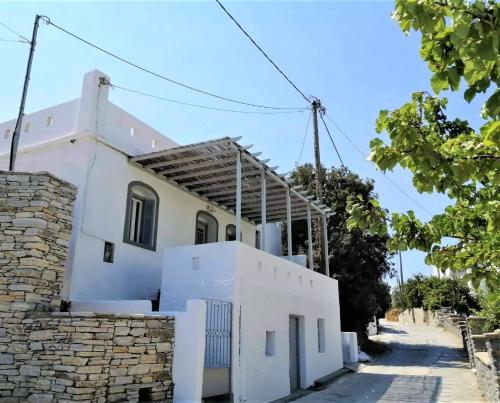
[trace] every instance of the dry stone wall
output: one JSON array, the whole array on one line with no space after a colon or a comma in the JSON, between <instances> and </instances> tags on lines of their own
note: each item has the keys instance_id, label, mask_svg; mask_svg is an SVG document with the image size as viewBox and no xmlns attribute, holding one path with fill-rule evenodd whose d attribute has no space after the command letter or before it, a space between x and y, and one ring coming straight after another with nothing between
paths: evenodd
<instances>
[{"instance_id":1,"label":"dry stone wall","mask_svg":"<svg viewBox=\"0 0 500 403\"><path fill-rule=\"evenodd\" d=\"M500 328L492 332L487 332L486 319L479 317L469 316L467 318L463 315L452 313L450 308L442 308L434 312L426 311L420 308L415 308L401 312L398 319L400 323L405 324L429 325L438 326L449 332L454 334L462 339L463 343L463 347L468 356L471 367L475 369L476 374L479 385L482 392L488 402L500 403Z\"/></svg>"},{"instance_id":2,"label":"dry stone wall","mask_svg":"<svg viewBox=\"0 0 500 403\"><path fill-rule=\"evenodd\" d=\"M435 313L431 311L425 310L422 308L411 308L398 313L398 319L399 323L404 324L428 325L437 326L437 321Z\"/></svg>"},{"instance_id":3,"label":"dry stone wall","mask_svg":"<svg viewBox=\"0 0 500 403\"><path fill-rule=\"evenodd\" d=\"M50 311L59 310L60 302L60 293L63 284L64 268L68 252L68 246L71 234L73 204L76 197L76 187L47 173L8 173L0 171L0 311L9 313L28 311Z\"/></svg>"},{"instance_id":4,"label":"dry stone wall","mask_svg":"<svg viewBox=\"0 0 500 403\"><path fill-rule=\"evenodd\" d=\"M447 313L440 313L440 324L444 329L453 333L462 335L464 342L464 347L467 351L471 367L475 369L477 378L481 391L488 402L496 403L500 403L500 329L490 332L484 332L486 319L478 317L468 317Z\"/></svg>"},{"instance_id":5,"label":"dry stone wall","mask_svg":"<svg viewBox=\"0 0 500 403\"><path fill-rule=\"evenodd\" d=\"M137 315L123 315L71 313L61 312L59 313L32 313L23 320L24 327L28 335L28 341L25 346L26 351L15 359L18 362L26 396L36 401L53 401L66 402L73 401L106 402L139 401L139 400L164 402L172 399L173 387L171 376L173 358L174 318Z\"/></svg>"},{"instance_id":6,"label":"dry stone wall","mask_svg":"<svg viewBox=\"0 0 500 403\"><path fill-rule=\"evenodd\" d=\"M0 403L41 402L64 402L171 401L173 394L172 371L174 332L174 318L138 315L118 315L91 313L60 312L60 293L63 283L72 223L72 211L77 192L74 186L47 173L8 173L0 171Z\"/></svg>"}]
</instances>

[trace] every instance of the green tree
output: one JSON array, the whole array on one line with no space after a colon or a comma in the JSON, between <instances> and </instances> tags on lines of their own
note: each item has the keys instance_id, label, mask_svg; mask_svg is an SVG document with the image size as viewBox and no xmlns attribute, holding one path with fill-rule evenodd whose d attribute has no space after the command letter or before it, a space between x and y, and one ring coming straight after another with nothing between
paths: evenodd
<instances>
[{"instance_id":1,"label":"green tree","mask_svg":"<svg viewBox=\"0 0 500 403\"><path fill-rule=\"evenodd\" d=\"M485 331L492 331L496 329L500 328L500 289L492 292L486 293L479 293L479 299L480 309L475 312L478 315L486 318L487 322Z\"/></svg>"},{"instance_id":2,"label":"green tree","mask_svg":"<svg viewBox=\"0 0 500 403\"><path fill-rule=\"evenodd\" d=\"M376 123L377 133L386 132L389 138L387 145L381 138L372 139L370 146L372 151L370 158L383 171L391 170L397 165L412 172L414 185L418 192L439 192L447 195L453 203L426 222L417 219L412 211L389 214L377 202L361 195L348 203L349 216L348 228L366 228L373 234L392 234L388 244L390 251L416 249L427 253L426 262L439 268L457 270L471 269L466 276L476 288L483 278L491 290L500 288L500 203L499 196L500 174L500 93L498 87L500 79L500 43L499 5L493 1L433 0L396 0L393 17L406 35L413 29L421 33L420 54L432 73L431 85L435 95L424 92L414 92L410 101L394 111L381 110ZM484 123L477 132L464 120L448 118L446 114L447 99L437 97L442 90L459 91L462 84L464 99L469 102L479 93L486 93L481 113Z\"/></svg>"},{"instance_id":3,"label":"green tree","mask_svg":"<svg viewBox=\"0 0 500 403\"><path fill-rule=\"evenodd\" d=\"M372 235L360 230L348 231L346 224L347 217L346 206L349 197L354 194L360 194L367 198L376 199L373 182L369 180L363 180L357 175L345 168L327 170L323 169L322 179L323 203L333 210L334 215L328 220L328 233L330 256L330 274L339 281L339 293L342 331L356 331L362 343L366 338L366 326L377 315L383 315L390 304L390 297L389 288L382 280L387 275L392 275L392 269L389 260L390 255L387 249L387 236ZM308 163L297 168L291 175L291 181L293 185L299 185L313 193L315 188L315 176L313 167ZM294 221L292 228L294 254L307 250L307 225L305 221ZM314 247L316 259L321 254L315 242Z\"/></svg>"},{"instance_id":4,"label":"green tree","mask_svg":"<svg viewBox=\"0 0 500 403\"><path fill-rule=\"evenodd\" d=\"M433 276L429 277L418 274L408 279L402 288L397 288L393 294L393 300L400 304L397 306L402 309L417 308L423 308L427 310L436 310L442 307L450 307L459 313L470 314L473 310L478 308L478 303L475 297L471 293L469 288L463 279L455 278L441 278Z\"/></svg>"}]
</instances>

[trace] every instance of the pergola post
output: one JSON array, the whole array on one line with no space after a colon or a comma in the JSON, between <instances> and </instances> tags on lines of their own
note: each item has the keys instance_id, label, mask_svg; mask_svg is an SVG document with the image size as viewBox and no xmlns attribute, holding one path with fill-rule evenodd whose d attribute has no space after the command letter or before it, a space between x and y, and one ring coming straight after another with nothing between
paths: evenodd
<instances>
[{"instance_id":1,"label":"pergola post","mask_svg":"<svg viewBox=\"0 0 500 403\"><path fill-rule=\"evenodd\" d=\"M313 253L312 227L311 210L309 202L307 205L307 224L308 246L308 253L309 269L314 270Z\"/></svg>"},{"instance_id":2,"label":"pergola post","mask_svg":"<svg viewBox=\"0 0 500 403\"><path fill-rule=\"evenodd\" d=\"M267 197L266 190L267 192L266 174L264 169L261 172L261 230L260 245L260 249L265 252L266 246L266 223L267 219L266 215L267 203Z\"/></svg>"},{"instance_id":3,"label":"pergola post","mask_svg":"<svg viewBox=\"0 0 500 403\"><path fill-rule=\"evenodd\" d=\"M290 261L292 261L292 225L291 210L291 206L290 189L288 186L286 189L286 197L287 229L287 240L288 256Z\"/></svg>"},{"instance_id":4,"label":"pergola post","mask_svg":"<svg viewBox=\"0 0 500 403\"><path fill-rule=\"evenodd\" d=\"M241 204L242 206L241 199L242 178L241 165L241 153L239 150L236 154L236 216L235 220L236 234L236 240L241 242Z\"/></svg>"},{"instance_id":5,"label":"pergola post","mask_svg":"<svg viewBox=\"0 0 500 403\"><path fill-rule=\"evenodd\" d=\"M324 243L323 241L324 247L324 253L325 271L325 275L329 277L330 276L329 265L329 261L328 240L328 236L327 221L327 217L325 213L322 214L322 215L324 238Z\"/></svg>"}]
</instances>

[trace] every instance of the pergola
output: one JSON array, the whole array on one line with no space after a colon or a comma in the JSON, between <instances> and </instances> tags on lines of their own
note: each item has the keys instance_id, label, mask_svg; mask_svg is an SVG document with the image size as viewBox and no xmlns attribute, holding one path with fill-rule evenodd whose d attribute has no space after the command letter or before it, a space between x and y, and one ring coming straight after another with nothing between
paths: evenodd
<instances>
[{"instance_id":1,"label":"pergola","mask_svg":"<svg viewBox=\"0 0 500 403\"><path fill-rule=\"evenodd\" d=\"M266 164L270 161L257 158L261 153L252 153L248 151L252 146L241 146L238 142L242 137L232 138L224 138L177 147L157 152L131 157L130 163L141 168L186 191L235 214L236 238L241 242L241 220L245 219L256 224L262 224L261 233L261 250L265 250L266 240L266 223L282 221L287 221L288 258L292 260L292 220L307 220L307 229L309 242L308 257L310 268L312 268L313 257L312 246L312 218L323 220L324 253L326 265L326 274L329 276L328 257L327 227L326 222L328 214L331 210L327 209L299 187L293 187L285 180L285 176L276 172L277 167L271 167Z\"/></svg>"}]
</instances>

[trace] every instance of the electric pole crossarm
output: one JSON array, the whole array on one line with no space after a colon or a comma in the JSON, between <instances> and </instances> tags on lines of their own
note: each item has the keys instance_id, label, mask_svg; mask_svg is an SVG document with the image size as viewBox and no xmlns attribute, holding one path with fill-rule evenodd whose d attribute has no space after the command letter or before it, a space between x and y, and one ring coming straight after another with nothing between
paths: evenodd
<instances>
[{"instance_id":1,"label":"electric pole crossarm","mask_svg":"<svg viewBox=\"0 0 500 403\"><path fill-rule=\"evenodd\" d=\"M30 50L29 55L24 82L23 90L21 100L18 117L12 138L10 154L9 167L9 171L13 171L15 167L15 163L17 151L21 129L23 120L25 104L27 95L30 77L31 69L36 42L37 34L39 25L40 15L36 15L33 29L32 38L30 44Z\"/></svg>"}]
</instances>

